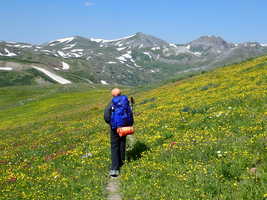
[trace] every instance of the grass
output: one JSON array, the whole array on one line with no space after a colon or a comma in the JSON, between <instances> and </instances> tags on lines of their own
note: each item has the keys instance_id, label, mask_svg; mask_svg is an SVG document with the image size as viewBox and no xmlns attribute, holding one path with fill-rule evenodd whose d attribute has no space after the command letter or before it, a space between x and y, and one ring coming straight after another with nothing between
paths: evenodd
<instances>
[{"instance_id":1,"label":"grass","mask_svg":"<svg viewBox=\"0 0 267 200\"><path fill-rule=\"evenodd\" d=\"M8 57L0 56L0 61L13 62L15 62L25 64L40 64L39 62L31 61L27 59L12 57Z\"/></svg>"},{"instance_id":2,"label":"grass","mask_svg":"<svg viewBox=\"0 0 267 200\"><path fill-rule=\"evenodd\" d=\"M12 86L27 85L35 84L34 78L36 77L32 74L26 71L17 73L19 72L7 71L1 71L0 76L0 87L9 86L14 85Z\"/></svg>"},{"instance_id":3,"label":"grass","mask_svg":"<svg viewBox=\"0 0 267 200\"><path fill-rule=\"evenodd\" d=\"M266 143L267 97L266 93L267 77L266 65L267 57L263 57L215 70L213 72L207 73L154 89L139 96L138 101L142 103L137 108L138 117L136 118L137 130L136 139L143 142L150 150L143 153L141 159L129 163L124 167L121 184L125 199L221 199L258 199L263 199L267 192L267 168Z\"/></svg>"},{"instance_id":4,"label":"grass","mask_svg":"<svg viewBox=\"0 0 267 200\"><path fill-rule=\"evenodd\" d=\"M127 94L134 95L136 99L135 119L136 123L135 145L128 149L128 160L122 171L121 180L121 191L125 199L133 200L138 199L183 199L228 200L232 199L263 200L267 195L267 148L266 143L267 97L266 93L267 77L267 57L261 57L241 63L219 69L175 82L172 82L154 89L134 88L127 90ZM83 85L63 86L54 85L42 87L36 86L12 87L0 88L0 150L0 199L105 199L106 194L104 189L108 179L107 175L110 160L108 128L103 121L103 108L110 99L109 88L89 88Z\"/></svg>"},{"instance_id":5,"label":"grass","mask_svg":"<svg viewBox=\"0 0 267 200\"><path fill-rule=\"evenodd\" d=\"M107 128L101 123L102 119L102 106L110 99L105 90L99 90L87 88L80 89L61 87L34 88L26 87L21 88L4 88L0 90L2 94L11 94L6 96L2 95L7 101L2 100L1 104L6 105L7 108L0 115L1 120L0 131L0 146L1 150L0 163L1 170L0 177L1 184L0 188L1 192L0 199L99 199L103 199L103 187L107 177L105 173L108 169L108 145ZM91 156L84 157L87 154Z\"/></svg>"}]
</instances>

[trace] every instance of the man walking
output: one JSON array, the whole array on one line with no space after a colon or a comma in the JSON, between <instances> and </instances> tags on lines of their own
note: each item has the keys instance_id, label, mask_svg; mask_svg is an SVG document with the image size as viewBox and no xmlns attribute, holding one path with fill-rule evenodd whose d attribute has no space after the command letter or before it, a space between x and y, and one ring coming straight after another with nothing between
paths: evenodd
<instances>
[{"instance_id":1,"label":"man walking","mask_svg":"<svg viewBox=\"0 0 267 200\"><path fill-rule=\"evenodd\" d=\"M115 177L119 175L119 171L125 160L126 138L126 136L122 136L121 138L117 132L117 128L129 126L132 126L134 122L133 117L133 115L128 98L127 96L123 95L121 95L121 90L118 88L116 88L111 91L111 93L113 97L110 103L106 106L104 114L104 118L105 122L109 124L111 129L110 133L111 143L111 157L112 161L110 173L110 176Z\"/></svg>"}]
</instances>

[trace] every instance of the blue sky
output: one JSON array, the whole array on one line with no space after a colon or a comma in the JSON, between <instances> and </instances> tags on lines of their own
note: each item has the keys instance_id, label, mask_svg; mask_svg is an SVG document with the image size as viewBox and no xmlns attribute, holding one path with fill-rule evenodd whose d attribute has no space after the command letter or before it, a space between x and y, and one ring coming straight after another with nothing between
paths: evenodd
<instances>
[{"instance_id":1,"label":"blue sky","mask_svg":"<svg viewBox=\"0 0 267 200\"><path fill-rule=\"evenodd\" d=\"M267 0L158 0L0 0L0 40L19 41L34 43L41 43L59 38L76 35L88 37L111 39L123 37L138 32L142 32L156 36L170 42L181 43L185 43L204 35L215 35L220 36L229 41L233 42L256 41L267 43Z\"/></svg>"}]
</instances>

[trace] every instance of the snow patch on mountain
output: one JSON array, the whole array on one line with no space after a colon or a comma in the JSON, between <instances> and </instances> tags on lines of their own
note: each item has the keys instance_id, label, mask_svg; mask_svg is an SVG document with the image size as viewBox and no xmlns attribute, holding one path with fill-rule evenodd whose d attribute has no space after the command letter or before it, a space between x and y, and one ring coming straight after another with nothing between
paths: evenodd
<instances>
[{"instance_id":1,"label":"snow patch on mountain","mask_svg":"<svg viewBox=\"0 0 267 200\"><path fill-rule=\"evenodd\" d=\"M6 46L10 47L21 48L31 48L34 46L30 45L26 45L16 44L7 44Z\"/></svg>"},{"instance_id":2,"label":"snow patch on mountain","mask_svg":"<svg viewBox=\"0 0 267 200\"><path fill-rule=\"evenodd\" d=\"M129 36L125 37L112 40L99 39L95 38L90 38L90 40L98 43L104 43L115 42L123 40L129 39L137 35L136 34Z\"/></svg>"},{"instance_id":3,"label":"snow patch on mountain","mask_svg":"<svg viewBox=\"0 0 267 200\"><path fill-rule=\"evenodd\" d=\"M72 41L73 39L74 41L74 37L68 37L70 38L66 38L55 40L58 42L62 43L67 42L68 43Z\"/></svg>"},{"instance_id":4,"label":"snow patch on mountain","mask_svg":"<svg viewBox=\"0 0 267 200\"><path fill-rule=\"evenodd\" d=\"M61 57L66 58L67 58L67 56L64 52L60 51L57 51L57 52Z\"/></svg>"},{"instance_id":5,"label":"snow patch on mountain","mask_svg":"<svg viewBox=\"0 0 267 200\"><path fill-rule=\"evenodd\" d=\"M71 81L68 80L63 78L63 77L57 75L52 73L52 72L49 71L43 68L38 67L34 66L33 68L43 73L55 81L61 84L71 84Z\"/></svg>"},{"instance_id":6,"label":"snow patch on mountain","mask_svg":"<svg viewBox=\"0 0 267 200\"><path fill-rule=\"evenodd\" d=\"M151 73L157 73L161 71L158 69L153 69L155 70L150 70Z\"/></svg>"},{"instance_id":7,"label":"snow patch on mountain","mask_svg":"<svg viewBox=\"0 0 267 200\"><path fill-rule=\"evenodd\" d=\"M115 43L115 46L122 47L123 46L123 42L122 44L120 40L119 42Z\"/></svg>"},{"instance_id":8,"label":"snow patch on mountain","mask_svg":"<svg viewBox=\"0 0 267 200\"><path fill-rule=\"evenodd\" d=\"M52 51L48 50L41 50L41 52L52 53Z\"/></svg>"},{"instance_id":9,"label":"snow patch on mountain","mask_svg":"<svg viewBox=\"0 0 267 200\"><path fill-rule=\"evenodd\" d=\"M117 48L118 51L121 51L127 48L125 47L120 47L122 48Z\"/></svg>"},{"instance_id":10,"label":"snow patch on mountain","mask_svg":"<svg viewBox=\"0 0 267 200\"><path fill-rule=\"evenodd\" d=\"M56 53L55 56L59 56L58 55L64 58L79 58L83 56L83 51L85 50L81 49L77 49L75 50L71 50L70 52L66 53L62 51L57 51L57 55Z\"/></svg>"},{"instance_id":11,"label":"snow patch on mountain","mask_svg":"<svg viewBox=\"0 0 267 200\"><path fill-rule=\"evenodd\" d=\"M75 49L71 50L71 52L81 52L85 50L83 49Z\"/></svg>"},{"instance_id":12,"label":"snow patch on mountain","mask_svg":"<svg viewBox=\"0 0 267 200\"><path fill-rule=\"evenodd\" d=\"M72 44L70 44L67 46L61 49L63 50L67 50L72 48L76 46L76 43Z\"/></svg>"},{"instance_id":13,"label":"snow patch on mountain","mask_svg":"<svg viewBox=\"0 0 267 200\"><path fill-rule=\"evenodd\" d=\"M122 55L116 58L120 61L120 62L124 64L124 63L128 61L128 60L133 63L135 67L140 67L142 66L138 66L135 61L132 57L131 53L133 52L131 51L127 51L127 53Z\"/></svg>"},{"instance_id":14,"label":"snow patch on mountain","mask_svg":"<svg viewBox=\"0 0 267 200\"><path fill-rule=\"evenodd\" d=\"M49 46L53 46L57 44L58 43L69 43L75 39L74 37L67 37L69 38L64 38L49 42Z\"/></svg>"},{"instance_id":15,"label":"snow patch on mountain","mask_svg":"<svg viewBox=\"0 0 267 200\"><path fill-rule=\"evenodd\" d=\"M78 52L80 53L72 53L68 54L68 57L72 57L79 58L83 56L82 53Z\"/></svg>"},{"instance_id":16,"label":"snow patch on mountain","mask_svg":"<svg viewBox=\"0 0 267 200\"><path fill-rule=\"evenodd\" d=\"M32 48L34 46L28 45L21 45L20 48Z\"/></svg>"},{"instance_id":17,"label":"snow patch on mountain","mask_svg":"<svg viewBox=\"0 0 267 200\"><path fill-rule=\"evenodd\" d=\"M62 69L65 70L69 70L70 69L70 65L64 62L62 62Z\"/></svg>"},{"instance_id":18,"label":"snow patch on mountain","mask_svg":"<svg viewBox=\"0 0 267 200\"><path fill-rule=\"evenodd\" d=\"M16 54L11 52L7 49L5 47L4 51L8 54L2 54L2 56L13 57L14 56L18 56Z\"/></svg>"},{"instance_id":19,"label":"snow patch on mountain","mask_svg":"<svg viewBox=\"0 0 267 200\"><path fill-rule=\"evenodd\" d=\"M162 48L158 47L155 47L151 48L151 50L156 51L156 50L160 50Z\"/></svg>"},{"instance_id":20,"label":"snow patch on mountain","mask_svg":"<svg viewBox=\"0 0 267 200\"><path fill-rule=\"evenodd\" d=\"M131 53L133 52L129 51L127 53L123 55L125 58L131 59L132 58Z\"/></svg>"},{"instance_id":21,"label":"snow patch on mountain","mask_svg":"<svg viewBox=\"0 0 267 200\"><path fill-rule=\"evenodd\" d=\"M105 39L102 39L90 38L90 40L94 42L100 43Z\"/></svg>"},{"instance_id":22,"label":"snow patch on mountain","mask_svg":"<svg viewBox=\"0 0 267 200\"><path fill-rule=\"evenodd\" d=\"M203 54L200 52L193 52L193 54L197 56L201 56Z\"/></svg>"},{"instance_id":23,"label":"snow patch on mountain","mask_svg":"<svg viewBox=\"0 0 267 200\"><path fill-rule=\"evenodd\" d=\"M122 63L127 62L127 61L124 56L117 57L117 59Z\"/></svg>"},{"instance_id":24,"label":"snow patch on mountain","mask_svg":"<svg viewBox=\"0 0 267 200\"><path fill-rule=\"evenodd\" d=\"M127 59L132 59L131 52L132 51L128 51L127 53L122 55L116 58L122 63L127 62Z\"/></svg>"},{"instance_id":25,"label":"snow patch on mountain","mask_svg":"<svg viewBox=\"0 0 267 200\"><path fill-rule=\"evenodd\" d=\"M14 69L10 67L0 67L0 70L7 71L12 71Z\"/></svg>"},{"instance_id":26,"label":"snow patch on mountain","mask_svg":"<svg viewBox=\"0 0 267 200\"><path fill-rule=\"evenodd\" d=\"M110 61L108 62L106 63L108 64L117 64L117 62Z\"/></svg>"},{"instance_id":27,"label":"snow patch on mountain","mask_svg":"<svg viewBox=\"0 0 267 200\"><path fill-rule=\"evenodd\" d=\"M142 53L148 56L149 56L150 59L152 59L152 57L149 52L144 52Z\"/></svg>"},{"instance_id":28,"label":"snow patch on mountain","mask_svg":"<svg viewBox=\"0 0 267 200\"><path fill-rule=\"evenodd\" d=\"M99 81L102 83L100 84L106 85L110 85L104 80Z\"/></svg>"},{"instance_id":29,"label":"snow patch on mountain","mask_svg":"<svg viewBox=\"0 0 267 200\"><path fill-rule=\"evenodd\" d=\"M267 47L267 44L261 44L261 46L266 47Z\"/></svg>"},{"instance_id":30,"label":"snow patch on mountain","mask_svg":"<svg viewBox=\"0 0 267 200\"><path fill-rule=\"evenodd\" d=\"M176 48L178 47L174 44L172 43L168 44L172 47Z\"/></svg>"},{"instance_id":31,"label":"snow patch on mountain","mask_svg":"<svg viewBox=\"0 0 267 200\"><path fill-rule=\"evenodd\" d=\"M117 39L111 40L107 40L104 42L116 42L117 41L129 39L137 35L135 34L133 35L132 35L125 37Z\"/></svg>"}]
</instances>

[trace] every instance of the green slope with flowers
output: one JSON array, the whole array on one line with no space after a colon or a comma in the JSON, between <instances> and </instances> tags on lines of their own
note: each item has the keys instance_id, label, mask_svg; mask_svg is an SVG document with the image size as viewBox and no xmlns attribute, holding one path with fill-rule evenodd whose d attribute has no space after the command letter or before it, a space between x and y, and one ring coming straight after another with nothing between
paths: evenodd
<instances>
[{"instance_id":1,"label":"green slope with flowers","mask_svg":"<svg viewBox=\"0 0 267 200\"><path fill-rule=\"evenodd\" d=\"M222 68L197 76L150 90L129 90L125 93L136 96L135 120L136 124L135 145L128 146L128 161L124 167L120 178L121 184L121 189L124 199L221 199L264 199L267 195L267 139L266 135L267 105L267 56L254 59L238 64ZM108 127L104 124L102 114L104 106L110 100L108 88L96 89L83 86L51 86L47 87L12 87L0 89L0 150L0 199L106 199L105 189L108 179L107 173L109 166L109 144Z\"/></svg>"},{"instance_id":2,"label":"green slope with flowers","mask_svg":"<svg viewBox=\"0 0 267 200\"><path fill-rule=\"evenodd\" d=\"M136 139L142 141L152 149L144 154L142 158L129 164L124 168L121 180L125 199L204 199L239 199L256 200L267 198L267 133L266 129L267 115L267 57L262 57L239 64L218 69L210 73L205 74L182 81L167 85L149 92L144 95L140 95L139 102L146 102L139 104L138 109L139 114L136 120L137 128Z\"/></svg>"}]
</instances>

